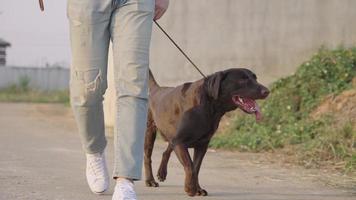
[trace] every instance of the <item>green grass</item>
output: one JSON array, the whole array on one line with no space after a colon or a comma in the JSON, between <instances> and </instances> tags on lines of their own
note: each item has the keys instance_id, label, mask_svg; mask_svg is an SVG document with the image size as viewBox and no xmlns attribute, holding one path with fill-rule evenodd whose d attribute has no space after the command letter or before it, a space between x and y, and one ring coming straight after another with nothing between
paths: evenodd
<instances>
[{"instance_id":1,"label":"green grass","mask_svg":"<svg viewBox=\"0 0 356 200\"><path fill-rule=\"evenodd\" d=\"M68 90L47 92L35 90L29 88L29 82L30 80L26 77L22 77L17 85L12 85L6 88L0 89L0 102L20 102L43 103L63 103L67 105L69 105L69 92Z\"/></svg>"},{"instance_id":2,"label":"green grass","mask_svg":"<svg viewBox=\"0 0 356 200\"><path fill-rule=\"evenodd\" d=\"M327 95L334 94L338 94L343 91L352 87L352 80L356 75L356 48L344 49L346 48L340 48L335 50L322 49L308 61L304 63L299 67L294 75L280 79L271 85L271 94L266 100L259 102L265 119L260 123L256 123L253 116L237 114L231 119L231 124L224 133L219 133L213 139L210 145L215 148L230 148L237 149L241 151L250 151L255 152L272 150L292 145L296 147L298 157L301 163L313 163L314 167L325 161L345 162L343 170L352 171L356 170L356 156L354 140L356 139L356 132L350 122L346 122L341 126L336 126L334 116L324 116L317 120L313 120L309 115L321 102Z\"/></svg>"}]
</instances>

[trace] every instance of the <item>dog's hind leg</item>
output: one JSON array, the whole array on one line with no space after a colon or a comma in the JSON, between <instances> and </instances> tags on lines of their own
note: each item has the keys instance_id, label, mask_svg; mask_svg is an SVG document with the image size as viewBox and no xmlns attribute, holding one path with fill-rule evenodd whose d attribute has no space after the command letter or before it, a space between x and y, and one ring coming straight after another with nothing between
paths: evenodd
<instances>
[{"instance_id":1,"label":"dog's hind leg","mask_svg":"<svg viewBox=\"0 0 356 200\"><path fill-rule=\"evenodd\" d=\"M144 162L146 179L145 182L147 187L158 187L159 185L155 180L153 176L152 169L152 162L151 158L155 140L156 138L157 127L155 125L152 115L151 111L149 110L148 114L147 127L145 138L144 151Z\"/></svg>"},{"instance_id":2,"label":"dog's hind leg","mask_svg":"<svg viewBox=\"0 0 356 200\"><path fill-rule=\"evenodd\" d=\"M173 149L170 144L169 144L167 148L163 154L162 157L161 163L159 169L157 173L157 178L162 182L166 180L167 174L167 167L170 156L173 150Z\"/></svg>"}]
</instances>

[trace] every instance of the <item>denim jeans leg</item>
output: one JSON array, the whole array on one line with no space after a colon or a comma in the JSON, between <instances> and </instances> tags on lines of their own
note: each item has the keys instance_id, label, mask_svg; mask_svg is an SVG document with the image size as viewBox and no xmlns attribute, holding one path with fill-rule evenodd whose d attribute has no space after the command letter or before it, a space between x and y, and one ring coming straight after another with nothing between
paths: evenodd
<instances>
[{"instance_id":1,"label":"denim jeans leg","mask_svg":"<svg viewBox=\"0 0 356 200\"><path fill-rule=\"evenodd\" d=\"M117 108L117 112L115 132L115 163L113 177L124 177L136 180L141 179L144 147L144 141L147 119L148 83L149 52L152 27L154 0L128 0L112 14L111 30L111 35L113 44L114 62L114 77L117 100L116 99Z\"/></svg>"},{"instance_id":2,"label":"denim jeans leg","mask_svg":"<svg viewBox=\"0 0 356 200\"><path fill-rule=\"evenodd\" d=\"M111 0L103 0L99 1L93 0L82 1L72 0L68 0L67 14L69 20L72 58L70 84L70 93L71 105L73 110L83 147L86 153L95 153L102 152L105 148L107 142L105 137L103 107L102 103L104 94L107 87L107 78L106 80L107 68L108 50L110 39L110 31L109 27L111 12Z\"/></svg>"}]
</instances>

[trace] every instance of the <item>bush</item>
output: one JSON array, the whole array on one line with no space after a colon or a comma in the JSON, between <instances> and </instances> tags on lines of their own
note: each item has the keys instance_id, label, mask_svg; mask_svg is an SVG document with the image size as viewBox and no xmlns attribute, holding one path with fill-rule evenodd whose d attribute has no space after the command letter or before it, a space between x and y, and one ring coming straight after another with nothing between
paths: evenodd
<instances>
[{"instance_id":1,"label":"bush","mask_svg":"<svg viewBox=\"0 0 356 200\"><path fill-rule=\"evenodd\" d=\"M67 90L55 91L42 91L31 89L29 86L30 80L28 77L24 76L19 79L19 81L18 85L15 84L8 87L0 90L0 102L20 102L43 103L63 103L69 105L69 91Z\"/></svg>"},{"instance_id":2,"label":"bush","mask_svg":"<svg viewBox=\"0 0 356 200\"><path fill-rule=\"evenodd\" d=\"M218 134L211 142L211 147L220 148L236 148L243 151L251 151L256 152L266 150L272 150L276 148L281 148L287 145L294 145L299 144L302 146L301 151L312 153L314 148L318 148L323 146L323 152L343 160L347 160L348 164L351 168L355 168L355 159L356 155L350 142L350 137L344 137L338 133L342 131L335 127L331 128L334 120L332 116L326 116L316 120L311 118L310 114L328 94L338 94L343 91L352 87L352 80L356 75L356 48L347 49L341 48L336 50L330 50L322 49L308 61L304 63L299 67L294 75L281 79L272 84L270 97L260 103L262 112L264 116L263 122L257 124L252 116L236 114L232 119L232 124L225 133ZM344 129L348 135L352 135L356 139L355 130L350 126ZM304 158L309 153L305 153L300 157ZM331 159L327 155L324 159Z\"/></svg>"}]
</instances>

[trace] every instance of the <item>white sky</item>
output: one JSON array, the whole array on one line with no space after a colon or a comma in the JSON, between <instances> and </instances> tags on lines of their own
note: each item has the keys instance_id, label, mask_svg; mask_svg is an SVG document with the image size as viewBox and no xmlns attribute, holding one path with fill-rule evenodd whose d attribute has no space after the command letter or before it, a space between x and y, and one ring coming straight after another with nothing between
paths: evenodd
<instances>
[{"instance_id":1,"label":"white sky","mask_svg":"<svg viewBox=\"0 0 356 200\"><path fill-rule=\"evenodd\" d=\"M66 0L44 0L45 8L45 12L41 12L39 9L38 0L22 0L18 1L12 0L0 0L0 37L11 43L11 47L7 49L7 65L30 66L43 66L47 63L51 64L60 63L68 66L70 62L70 52L68 28L68 24L66 14Z\"/></svg>"}]
</instances>

